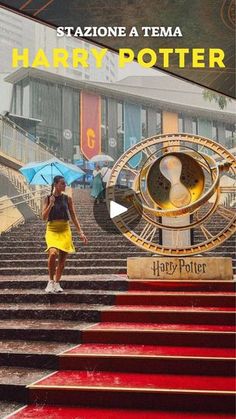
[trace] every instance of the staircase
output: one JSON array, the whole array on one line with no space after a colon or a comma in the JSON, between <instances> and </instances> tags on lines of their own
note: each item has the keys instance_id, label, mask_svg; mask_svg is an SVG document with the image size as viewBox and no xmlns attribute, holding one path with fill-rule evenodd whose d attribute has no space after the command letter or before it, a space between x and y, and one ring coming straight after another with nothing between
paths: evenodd
<instances>
[{"instance_id":1,"label":"staircase","mask_svg":"<svg viewBox=\"0 0 236 419\"><path fill-rule=\"evenodd\" d=\"M16 409L21 409L9 417L16 419L57 418L82 419L103 417L107 419L152 418L234 418L234 332L235 296L234 281L168 281L128 280L125 273L127 255L141 255L145 254L114 232L105 232L92 222L92 208L85 190L79 192L81 225L91 241L85 248L75 239L80 254L70 257L63 286L66 291L62 294L45 294L44 290L47 278L45 256L40 257L45 247L43 240L44 226L41 221L29 223L1 236L0 289L0 390L1 396L0 409L2 418ZM228 253L227 245L215 253ZM105 217L105 207L101 207L101 218Z\"/></svg>"},{"instance_id":2,"label":"staircase","mask_svg":"<svg viewBox=\"0 0 236 419\"><path fill-rule=\"evenodd\" d=\"M75 204L78 216L83 230L87 236L89 241L87 246L83 245L73 225L72 228L74 243L78 253L70 255L66 264L65 275L116 274L126 273L126 259L130 256L150 256L150 254L135 246L120 234L116 230L113 223L109 220L105 203L99 205L99 225L97 223L94 217L93 206L93 201L90 197L87 190L80 190L74 193ZM0 236L1 254L0 275L47 275L47 255L44 251L46 247L44 238L45 232L45 221L33 219L7 233ZM233 266L235 274L236 272L235 245L235 240L232 236L228 241L205 255L218 256L231 256L233 260ZM195 237L196 242L203 238L201 233L196 232ZM106 227L106 232L101 228Z\"/></svg>"}]
</instances>

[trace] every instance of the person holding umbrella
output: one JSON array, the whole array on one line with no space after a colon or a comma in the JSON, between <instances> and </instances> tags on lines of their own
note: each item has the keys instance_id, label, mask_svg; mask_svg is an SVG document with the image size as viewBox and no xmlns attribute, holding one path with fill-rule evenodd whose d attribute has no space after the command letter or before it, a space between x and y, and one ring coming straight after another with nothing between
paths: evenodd
<instances>
[{"instance_id":1,"label":"person holding umbrella","mask_svg":"<svg viewBox=\"0 0 236 419\"><path fill-rule=\"evenodd\" d=\"M90 160L90 162L97 163L96 169L94 170L93 174L94 178L92 186L91 197L92 195L95 199L95 203L101 201L101 202L105 199L105 195L106 187L108 181L111 173L111 169L109 167L109 162L113 162L114 160L111 156L101 153L100 154L93 156ZM105 163L104 167L100 168L100 164L104 162Z\"/></svg>"},{"instance_id":2,"label":"person holding umbrella","mask_svg":"<svg viewBox=\"0 0 236 419\"><path fill-rule=\"evenodd\" d=\"M70 216L84 244L87 244L87 239L82 230L76 215L72 198L64 194L66 184L70 185L81 176L84 175L84 171L75 165L64 162L54 157L46 161L29 163L25 165L19 170L25 177L30 185L47 185L51 184L51 194L47 196L44 202L42 213L42 217L47 223L46 233L45 237L47 245L48 259L49 281L45 290L47 292L62 292L63 290L59 283L64 269L65 263L68 253L75 253L69 221ZM56 260L58 256L58 262L56 267Z\"/></svg>"},{"instance_id":3,"label":"person holding umbrella","mask_svg":"<svg viewBox=\"0 0 236 419\"><path fill-rule=\"evenodd\" d=\"M66 184L63 176L55 176L52 184L51 195L46 197L44 203L42 214L42 218L47 221L46 235L45 236L47 247L46 251L48 251L48 259L49 281L45 290L47 292L62 292L63 290L59 284L65 265L65 263L68 253L74 253L75 249L73 244L71 231L69 223L69 214L84 244L87 244L87 239L82 230L75 213L75 210L72 198L63 193L65 190ZM56 260L58 256L58 262L56 267Z\"/></svg>"},{"instance_id":4,"label":"person holding umbrella","mask_svg":"<svg viewBox=\"0 0 236 419\"><path fill-rule=\"evenodd\" d=\"M102 181L103 189L103 199L105 199L106 191L107 184L109 180L111 172L111 168L109 167L109 163L107 160L104 164L104 167L102 167L101 172Z\"/></svg>"},{"instance_id":5,"label":"person holding umbrella","mask_svg":"<svg viewBox=\"0 0 236 419\"><path fill-rule=\"evenodd\" d=\"M100 202L101 200L102 202L103 194L103 187L101 174L101 170L99 165L97 163L96 167L93 172L93 180L92 184L91 195L94 199L95 200L95 204Z\"/></svg>"}]
</instances>

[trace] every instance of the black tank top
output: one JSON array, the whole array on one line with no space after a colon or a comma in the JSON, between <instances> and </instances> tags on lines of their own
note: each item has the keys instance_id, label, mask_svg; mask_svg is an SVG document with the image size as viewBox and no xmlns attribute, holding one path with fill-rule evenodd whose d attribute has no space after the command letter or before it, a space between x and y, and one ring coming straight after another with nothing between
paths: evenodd
<instances>
[{"instance_id":1,"label":"black tank top","mask_svg":"<svg viewBox=\"0 0 236 419\"><path fill-rule=\"evenodd\" d=\"M55 200L54 205L51 209L48 217L48 221L59 220L69 220L69 215L68 200L68 196L64 194L62 194L58 196L55 196ZM48 195L48 203L49 201L50 195L49 197Z\"/></svg>"}]
</instances>

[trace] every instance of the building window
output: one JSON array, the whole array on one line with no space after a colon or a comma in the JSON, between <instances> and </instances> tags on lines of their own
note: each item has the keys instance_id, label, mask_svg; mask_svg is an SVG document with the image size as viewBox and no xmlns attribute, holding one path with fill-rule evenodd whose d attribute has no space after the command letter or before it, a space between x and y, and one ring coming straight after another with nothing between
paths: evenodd
<instances>
[{"instance_id":1,"label":"building window","mask_svg":"<svg viewBox=\"0 0 236 419\"><path fill-rule=\"evenodd\" d=\"M15 113L18 115L22 115L22 88L21 84L17 84L15 87Z\"/></svg>"},{"instance_id":2,"label":"building window","mask_svg":"<svg viewBox=\"0 0 236 419\"><path fill-rule=\"evenodd\" d=\"M23 89L22 93L23 97L23 116L28 117L30 116L30 107L29 103L30 99L29 90L29 85L28 83L24 83L23 85Z\"/></svg>"},{"instance_id":3,"label":"building window","mask_svg":"<svg viewBox=\"0 0 236 419\"><path fill-rule=\"evenodd\" d=\"M213 121L212 128L212 139L218 142L219 139L218 130L217 122L215 121Z\"/></svg>"},{"instance_id":4,"label":"building window","mask_svg":"<svg viewBox=\"0 0 236 419\"><path fill-rule=\"evenodd\" d=\"M122 102L118 102L117 105L117 139L118 155L122 154L123 153L124 145L124 103Z\"/></svg>"},{"instance_id":5,"label":"building window","mask_svg":"<svg viewBox=\"0 0 236 419\"><path fill-rule=\"evenodd\" d=\"M192 133L196 135L198 135L198 123L197 119L192 119Z\"/></svg>"},{"instance_id":6,"label":"building window","mask_svg":"<svg viewBox=\"0 0 236 419\"><path fill-rule=\"evenodd\" d=\"M105 152L107 152L108 148L108 102L107 98L102 97L101 100L101 134L102 146L102 150Z\"/></svg>"},{"instance_id":7,"label":"building window","mask_svg":"<svg viewBox=\"0 0 236 419\"><path fill-rule=\"evenodd\" d=\"M225 124L225 144L226 148L232 148L236 146L236 125L232 124Z\"/></svg>"},{"instance_id":8,"label":"building window","mask_svg":"<svg viewBox=\"0 0 236 419\"><path fill-rule=\"evenodd\" d=\"M118 114L117 117L118 127L117 129L118 133L124 133L124 106L123 102L118 102L117 105L117 110Z\"/></svg>"},{"instance_id":9,"label":"building window","mask_svg":"<svg viewBox=\"0 0 236 419\"><path fill-rule=\"evenodd\" d=\"M162 116L161 111L157 112L156 113L156 134L160 134L162 131Z\"/></svg>"},{"instance_id":10,"label":"building window","mask_svg":"<svg viewBox=\"0 0 236 419\"><path fill-rule=\"evenodd\" d=\"M147 114L147 110L146 108L142 108L141 111L141 118L142 134L142 139L147 138L148 136L148 125Z\"/></svg>"},{"instance_id":11,"label":"building window","mask_svg":"<svg viewBox=\"0 0 236 419\"><path fill-rule=\"evenodd\" d=\"M181 134L182 133L185 131L184 121L184 118L182 114L181 113L178 117L178 130Z\"/></svg>"}]
</instances>

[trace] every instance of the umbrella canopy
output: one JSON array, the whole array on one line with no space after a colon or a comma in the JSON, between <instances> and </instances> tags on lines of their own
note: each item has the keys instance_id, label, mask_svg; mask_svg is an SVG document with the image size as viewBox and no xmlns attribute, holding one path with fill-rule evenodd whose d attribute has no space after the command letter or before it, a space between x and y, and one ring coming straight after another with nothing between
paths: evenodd
<instances>
[{"instance_id":1,"label":"umbrella canopy","mask_svg":"<svg viewBox=\"0 0 236 419\"><path fill-rule=\"evenodd\" d=\"M90 159L90 162L113 162L114 160L111 156L103 154L99 154L94 156Z\"/></svg>"},{"instance_id":2,"label":"umbrella canopy","mask_svg":"<svg viewBox=\"0 0 236 419\"><path fill-rule=\"evenodd\" d=\"M55 176L59 175L64 177L68 186L74 181L84 174L85 174L83 170L72 164L66 163L56 158L51 159L46 161L40 162L33 162L26 165L21 168L20 171L25 177L30 184L37 185L47 185L52 184L53 180Z\"/></svg>"}]
</instances>

